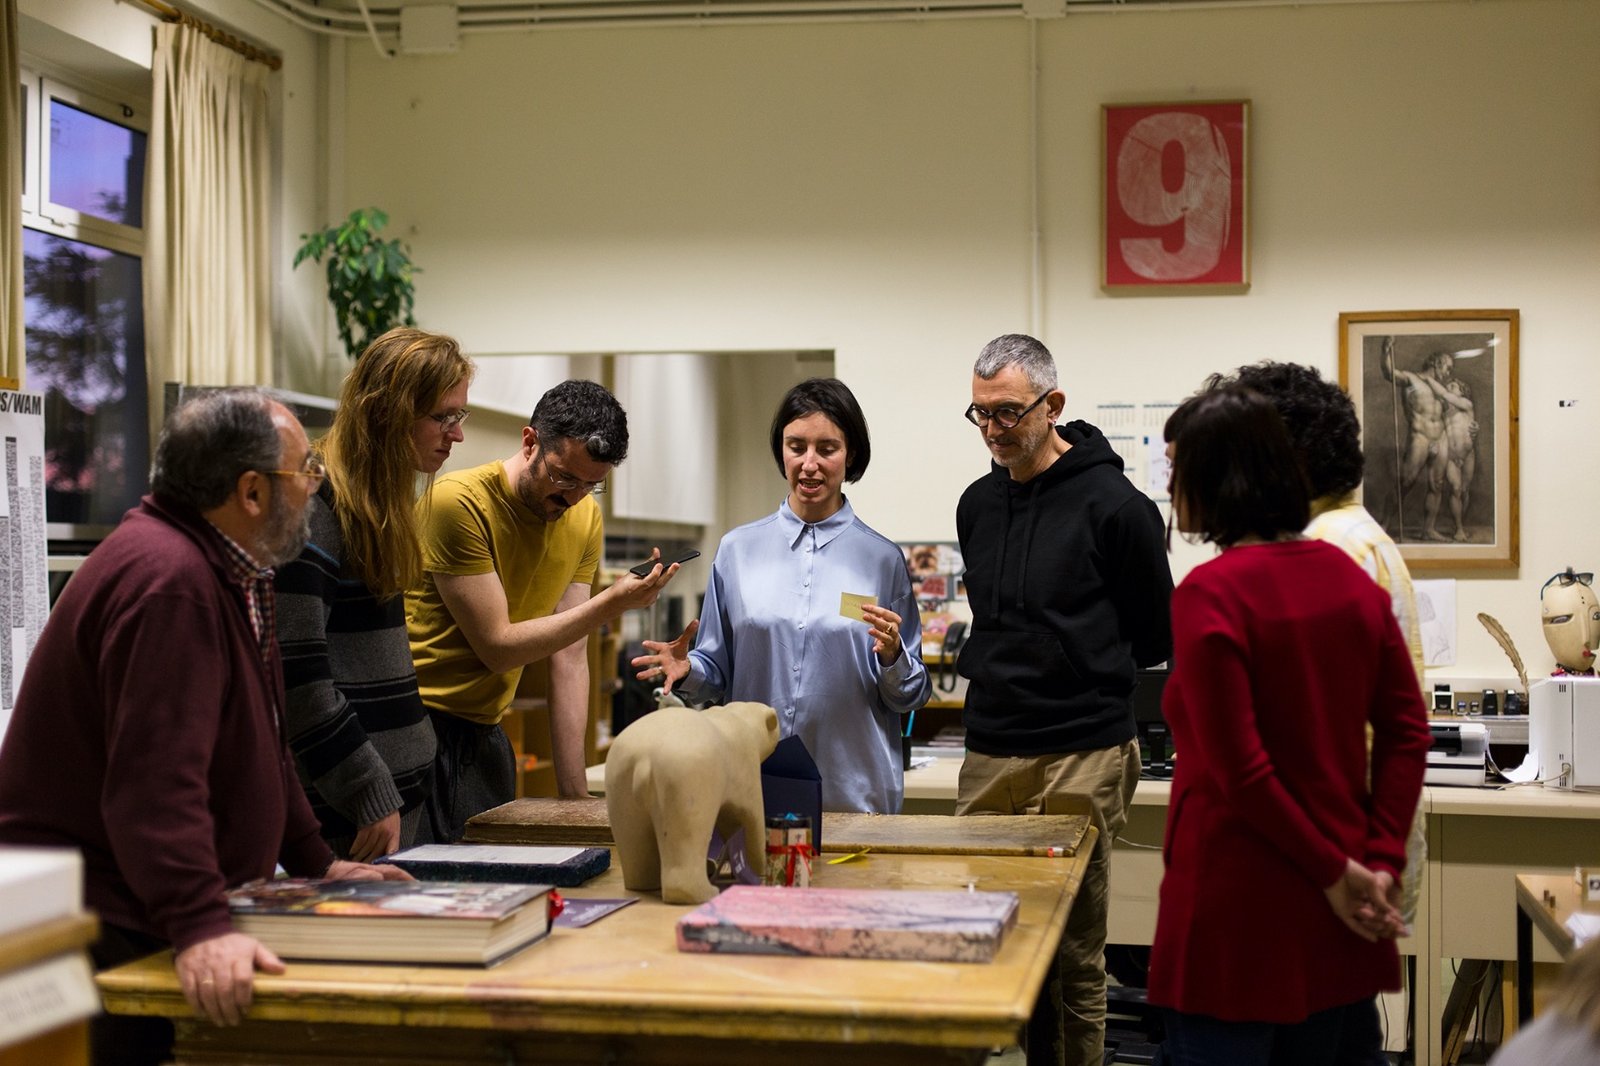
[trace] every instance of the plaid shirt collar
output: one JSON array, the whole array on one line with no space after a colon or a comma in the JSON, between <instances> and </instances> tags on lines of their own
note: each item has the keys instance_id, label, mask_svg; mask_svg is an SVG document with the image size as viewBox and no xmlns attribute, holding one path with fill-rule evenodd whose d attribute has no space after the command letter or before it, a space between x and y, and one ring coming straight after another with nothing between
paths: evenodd
<instances>
[{"instance_id":1,"label":"plaid shirt collar","mask_svg":"<svg viewBox=\"0 0 1600 1066\"><path fill-rule=\"evenodd\" d=\"M263 661L270 659L269 650L275 631L274 569L270 567L263 567L239 544L213 524L212 528L222 546L229 579L240 586L245 596L248 613Z\"/></svg>"}]
</instances>

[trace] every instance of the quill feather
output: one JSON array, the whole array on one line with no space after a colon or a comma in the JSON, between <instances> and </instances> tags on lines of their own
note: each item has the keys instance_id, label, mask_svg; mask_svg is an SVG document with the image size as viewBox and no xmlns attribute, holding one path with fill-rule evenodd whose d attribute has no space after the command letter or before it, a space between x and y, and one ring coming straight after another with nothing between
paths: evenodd
<instances>
[{"instance_id":1,"label":"quill feather","mask_svg":"<svg viewBox=\"0 0 1600 1066\"><path fill-rule=\"evenodd\" d=\"M1516 671L1524 693L1528 692L1528 681L1524 665L1511 637L1500 622L1489 614L1480 612L1477 617L1509 658Z\"/></svg>"}]
</instances>

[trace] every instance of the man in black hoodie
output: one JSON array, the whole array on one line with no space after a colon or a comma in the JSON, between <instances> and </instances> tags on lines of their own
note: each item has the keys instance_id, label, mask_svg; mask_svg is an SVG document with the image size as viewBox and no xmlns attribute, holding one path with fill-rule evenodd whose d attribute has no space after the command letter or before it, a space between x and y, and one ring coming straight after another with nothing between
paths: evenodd
<instances>
[{"instance_id":1,"label":"man in black hoodie","mask_svg":"<svg viewBox=\"0 0 1600 1066\"><path fill-rule=\"evenodd\" d=\"M1034 814L1090 807L1100 837L1062 938L1059 972L1065 1063L1100 1066L1103 1055L1105 1007L1104 952L1110 851L1139 777L1140 761L1130 700L1137 666L1153 666L1171 655L1169 604L1172 587L1160 514L1123 474L1123 462L1096 427L1081 421L1055 426L1065 404L1051 353L1033 337L1005 334L986 345L975 363L968 419L979 427L994 461L990 472L967 488L958 505L957 526L973 623L957 669L970 681L963 715L968 751L959 780L957 814Z\"/></svg>"}]
</instances>

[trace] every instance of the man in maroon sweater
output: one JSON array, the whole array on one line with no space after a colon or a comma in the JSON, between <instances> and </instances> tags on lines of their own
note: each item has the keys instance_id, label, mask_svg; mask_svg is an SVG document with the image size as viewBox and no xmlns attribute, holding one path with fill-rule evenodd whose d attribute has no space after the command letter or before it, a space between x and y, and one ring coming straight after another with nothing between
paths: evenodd
<instances>
[{"instance_id":1,"label":"man in maroon sweater","mask_svg":"<svg viewBox=\"0 0 1600 1066\"><path fill-rule=\"evenodd\" d=\"M296 777L282 730L283 679L273 622L272 566L296 557L306 537L305 510L323 475L299 423L286 408L254 389L205 394L176 411L158 443L151 491L76 572L53 611L28 664L9 729L0 750L0 843L76 847L85 856L85 900L101 917L105 932L93 955L102 969L169 945L188 1002L218 1024L237 1024L250 1002L254 968L282 973L281 962L257 941L232 930L225 889L272 873L277 862L296 875L368 879L395 875L394 870L334 861ZM137 1042L153 1055L170 1039L171 1025L135 1019L133 1035L115 1019L100 1019L95 1032L96 1061L144 1061L124 1054Z\"/></svg>"}]
</instances>

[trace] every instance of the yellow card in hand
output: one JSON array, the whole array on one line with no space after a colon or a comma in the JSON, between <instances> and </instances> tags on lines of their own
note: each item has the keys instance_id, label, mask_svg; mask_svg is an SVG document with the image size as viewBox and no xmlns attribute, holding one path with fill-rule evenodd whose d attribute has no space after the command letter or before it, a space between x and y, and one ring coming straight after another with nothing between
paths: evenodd
<instances>
[{"instance_id":1,"label":"yellow card in hand","mask_svg":"<svg viewBox=\"0 0 1600 1066\"><path fill-rule=\"evenodd\" d=\"M862 610L863 605L876 605L876 596L854 594L846 592L841 594L841 602L839 612L842 616L859 621L866 621Z\"/></svg>"}]
</instances>

